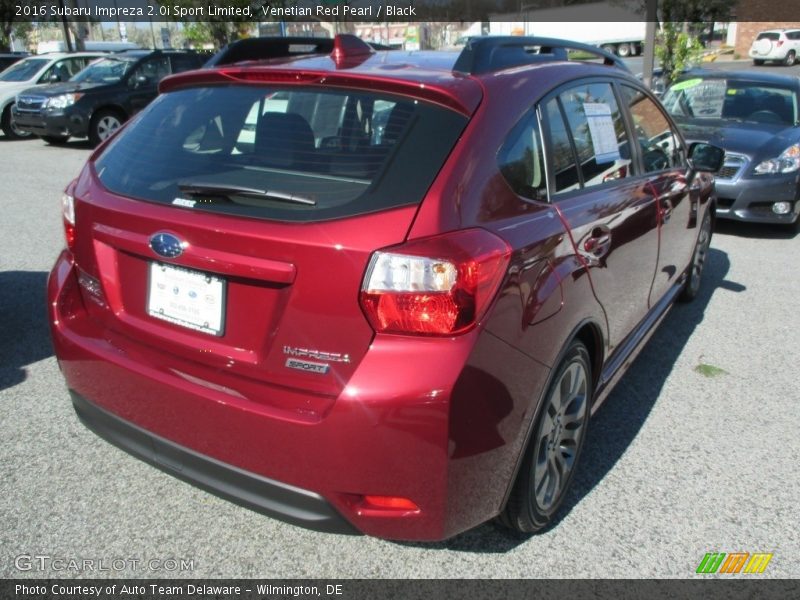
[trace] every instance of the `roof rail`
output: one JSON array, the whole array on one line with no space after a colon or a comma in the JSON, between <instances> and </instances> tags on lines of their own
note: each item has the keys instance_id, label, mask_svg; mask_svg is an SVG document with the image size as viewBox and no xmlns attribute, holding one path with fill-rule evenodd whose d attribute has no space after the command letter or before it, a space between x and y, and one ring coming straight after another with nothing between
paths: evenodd
<instances>
[{"instance_id":1,"label":"roof rail","mask_svg":"<svg viewBox=\"0 0 800 600\"><path fill-rule=\"evenodd\" d=\"M481 74L539 62L562 61L568 60L568 50L577 50L592 54L602 59L605 65L614 66L629 72L629 70L619 57L598 47L568 40L554 38L511 36L481 36L470 38L455 62L453 71L473 75Z\"/></svg>"}]
</instances>

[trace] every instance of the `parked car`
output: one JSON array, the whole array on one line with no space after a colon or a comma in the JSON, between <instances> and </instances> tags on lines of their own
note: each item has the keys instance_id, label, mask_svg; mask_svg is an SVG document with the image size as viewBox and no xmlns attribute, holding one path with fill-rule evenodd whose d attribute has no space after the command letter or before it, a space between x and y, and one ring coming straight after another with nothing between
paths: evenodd
<instances>
[{"instance_id":1,"label":"parked car","mask_svg":"<svg viewBox=\"0 0 800 600\"><path fill-rule=\"evenodd\" d=\"M285 59L196 71L162 80L160 97L96 153L62 197L66 244L48 280L49 314L55 351L79 418L98 434L158 467L253 509L316 529L412 540L441 540L495 517L512 530L532 532L553 522L570 482L594 413L676 299L697 296L714 223L712 171L721 166L722 150L702 143L690 147L656 99L608 53L593 47L609 64L568 64L565 46L590 51L588 46L538 38L488 37L471 40L461 53L376 53L354 36L338 36L331 55ZM254 132L246 127L255 112Z\"/></svg>"},{"instance_id":2,"label":"parked car","mask_svg":"<svg viewBox=\"0 0 800 600\"><path fill-rule=\"evenodd\" d=\"M27 57L15 63L0 74L0 127L5 135L13 139L27 137L31 134L16 127L12 119L12 108L18 93L30 87L67 80L81 70L90 62L102 56L102 53L92 52L84 53L57 53Z\"/></svg>"},{"instance_id":3,"label":"parked car","mask_svg":"<svg viewBox=\"0 0 800 600\"><path fill-rule=\"evenodd\" d=\"M800 52L800 29L779 29L765 31L758 33L750 48L749 55L756 66L762 65L767 61L779 62L787 66L794 65Z\"/></svg>"},{"instance_id":4,"label":"parked car","mask_svg":"<svg viewBox=\"0 0 800 600\"><path fill-rule=\"evenodd\" d=\"M51 144L65 143L70 137L89 138L92 145L97 145L111 135L129 118L150 103L158 94L158 82L169 74L200 68L207 57L195 52L134 50L106 56L91 65L66 82L28 89L19 94L11 113L17 129L26 133L38 135Z\"/></svg>"},{"instance_id":5,"label":"parked car","mask_svg":"<svg viewBox=\"0 0 800 600\"><path fill-rule=\"evenodd\" d=\"M28 56L28 54L23 52L12 52L10 53L0 53L0 73L10 66Z\"/></svg>"},{"instance_id":6,"label":"parked car","mask_svg":"<svg viewBox=\"0 0 800 600\"><path fill-rule=\"evenodd\" d=\"M800 211L798 180L800 165L800 128L798 124L800 100L800 81L797 77L763 73L695 70L682 78L663 95L664 104L689 140L709 142L726 150L725 164L716 177L717 217L742 221L793 224L797 222Z\"/></svg>"}]
</instances>

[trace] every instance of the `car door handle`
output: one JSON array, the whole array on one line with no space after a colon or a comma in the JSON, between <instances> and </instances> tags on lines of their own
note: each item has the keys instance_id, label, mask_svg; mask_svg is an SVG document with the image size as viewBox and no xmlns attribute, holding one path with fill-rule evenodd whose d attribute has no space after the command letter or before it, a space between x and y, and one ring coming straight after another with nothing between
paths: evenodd
<instances>
[{"instance_id":1,"label":"car door handle","mask_svg":"<svg viewBox=\"0 0 800 600\"><path fill-rule=\"evenodd\" d=\"M593 258L600 258L608 254L611 246L611 230L605 226L597 226L592 231L583 244L583 249L585 253Z\"/></svg>"},{"instance_id":2,"label":"car door handle","mask_svg":"<svg viewBox=\"0 0 800 600\"><path fill-rule=\"evenodd\" d=\"M666 194L660 198L660 211L661 219L662 223L667 223L671 217L673 209L673 205L671 200L674 194Z\"/></svg>"}]
</instances>

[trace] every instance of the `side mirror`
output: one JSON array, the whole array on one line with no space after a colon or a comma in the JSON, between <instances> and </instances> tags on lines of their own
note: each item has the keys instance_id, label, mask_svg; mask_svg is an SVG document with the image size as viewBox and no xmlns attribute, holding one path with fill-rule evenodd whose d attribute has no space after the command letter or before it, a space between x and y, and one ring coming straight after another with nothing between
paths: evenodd
<instances>
[{"instance_id":1,"label":"side mirror","mask_svg":"<svg viewBox=\"0 0 800 600\"><path fill-rule=\"evenodd\" d=\"M135 87L142 87L148 85L150 82L150 78L144 75L139 75L135 77Z\"/></svg>"},{"instance_id":2,"label":"side mirror","mask_svg":"<svg viewBox=\"0 0 800 600\"><path fill-rule=\"evenodd\" d=\"M689 165L692 171L697 172L703 172L716 173L723 166L725 155L725 150L714 145L701 142L695 142L690 145L689 152Z\"/></svg>"},{"instance_id":3,"label":"side mirror","mask_svg":"<svg viewBox=\"0 0 800 600\"><path fill-rule=\"evenodd\" d=\"M48 77L48 82L51 83L57 83L61 81L61 78L59 74L54 72Z\"/></svg>"}]
</instances>

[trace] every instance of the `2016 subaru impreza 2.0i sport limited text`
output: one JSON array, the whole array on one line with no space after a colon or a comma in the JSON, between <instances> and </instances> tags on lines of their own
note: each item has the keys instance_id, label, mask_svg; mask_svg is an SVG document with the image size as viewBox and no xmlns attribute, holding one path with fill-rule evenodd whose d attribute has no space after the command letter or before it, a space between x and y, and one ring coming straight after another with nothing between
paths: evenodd
<instances>
[{"instance_id":1,"label":"2016 subaru impreza 2.0i sport limited text","mask_svg":"<svg viewBox=\"0 0 800 600\"><path fill-rule=\"evenodd\" d=\"M723 160L720 149L703 143L688 147L661 105L612 56L596 49L607 64L570 62L561 41L528 38L473 39L461 53L376 53L354 37L340 36L332 54L239 63L180 74L162 81L160 97L96 151L62 198L67 245L49 277L49 311L57 356L79 418L99 435L170 473L271 516L324 531L364 533L394 539L438 541L494 518L515 531L534 532L553 522L575 470L591 416L676 298L696 296L713 226L712 175Z\"/></svg>"}]
</instances>

